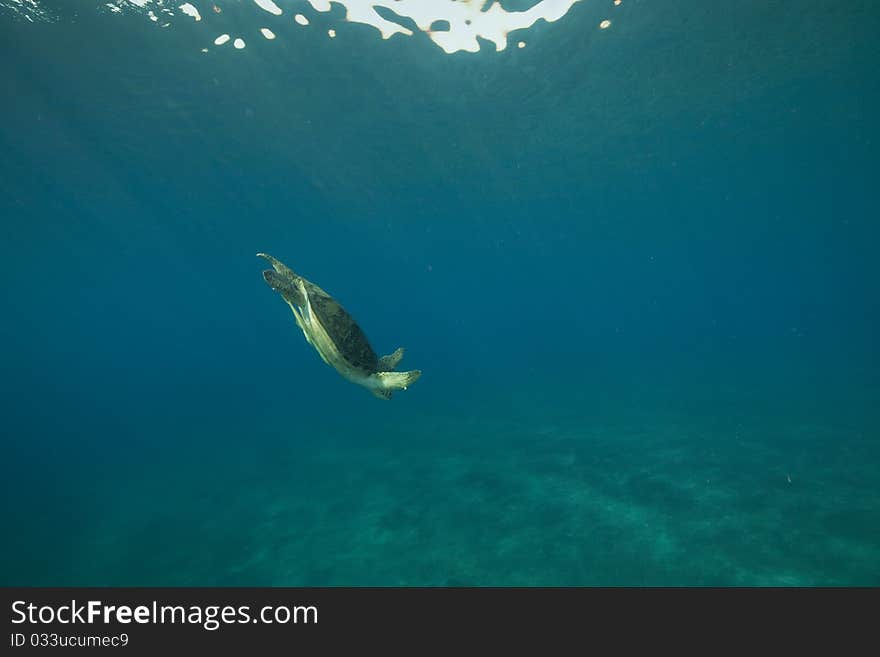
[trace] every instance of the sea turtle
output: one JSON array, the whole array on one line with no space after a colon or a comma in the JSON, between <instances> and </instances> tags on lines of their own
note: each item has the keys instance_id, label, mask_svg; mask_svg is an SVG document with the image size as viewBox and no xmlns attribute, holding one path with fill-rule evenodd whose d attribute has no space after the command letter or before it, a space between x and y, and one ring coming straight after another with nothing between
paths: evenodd
<instances>
[{"instance_id":1,"label":"sea turtle","mask_svg":"<svg viewBox=\"0 0 880 657\"><path fill-rule=\"evenodd\" d=\"M263 253L257 253L271 264L273 269L263 271L263 276L268 285L282 296L292 310L297 324L302 331L308 343L312 345L324 361L335 369L346 379L368 389L378 398L390 399L394 390L405 389L420 377L422 371L397 372L393 371L403 356L405 349L399 348L391 354L378 358L362 330L344 308L324 290L294 272L274 257Z\"/></svg>"}]
</instances>

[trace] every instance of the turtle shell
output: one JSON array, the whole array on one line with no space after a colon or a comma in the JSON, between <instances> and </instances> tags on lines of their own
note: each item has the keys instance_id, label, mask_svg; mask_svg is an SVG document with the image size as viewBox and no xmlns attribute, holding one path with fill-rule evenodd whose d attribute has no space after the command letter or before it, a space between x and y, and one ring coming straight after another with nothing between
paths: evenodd
<instances>
[{"instance_id":1,"label":"turtle shell","mask_svg":"<svg viewBox=\"0 0 880 657\"><path fill-rule=\"evenodd\" d=\"M373 373L378 370L378 358L363 331L349 314L335 299L313 284L305 283L313 313L317 318L343 358L353 366L366 372Z\"/></svg>"}]
</instances>

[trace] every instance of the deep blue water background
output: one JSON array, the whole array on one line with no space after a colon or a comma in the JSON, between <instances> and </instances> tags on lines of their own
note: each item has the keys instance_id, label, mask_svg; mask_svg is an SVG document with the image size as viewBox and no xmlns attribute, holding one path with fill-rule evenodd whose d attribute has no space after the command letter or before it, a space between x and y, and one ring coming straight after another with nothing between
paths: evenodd
<instances>
[{"instance_id":1,"label":"deep blue water background","mask_svg":"<svg viewBox=\"0 0 880 657\"><path fill-rule=\"evenodd\" d=\"M0 217L2 477L4 494L1 584L275 584L279 585L518 584L880 584L880 453L878 152L880 97L876 43L880 12L871 2L667 2L581 3L565 19L526 32L527 48L448 56L421 37L378 40L374 30L311 13L315 30L295 30L289 13L277 25L249 3L228 6L221 19L242 34L270 24L280 38L201 54L215 33L185 20L163 31L145 19L80 10L48 25L0 17ZM359 321L380 354L407 347L402 369L423 369L423 379L387 404L339 378L305 343L285 305L263 284L257 251L270 252L336 296Z\"/></svg>"}]
</instances>

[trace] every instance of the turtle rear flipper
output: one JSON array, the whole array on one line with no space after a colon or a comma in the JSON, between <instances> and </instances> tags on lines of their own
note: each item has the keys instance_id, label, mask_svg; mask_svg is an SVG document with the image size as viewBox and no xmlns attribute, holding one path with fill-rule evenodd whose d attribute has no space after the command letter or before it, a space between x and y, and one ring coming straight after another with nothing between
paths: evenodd
<instances>
[{"instance_id":1,"label":"turtle rear flipper","mask_svg":"<svg viewBox=\"0 0 880 657\"><path fill-rule=\"evenodd\" d=\"M380 381L384 390L395 390L402 389L404 390L421 376L421 370L414 370L406 372L389 372L385 371L376 373L376 376Z\"/></svg>"},{"instance_id":2,"label":"turtle rear flipper","mask_svg":"<svg viewBox=\"0 0 880 657\"><path fill-rule=\"evenodd\" d=\"M403 347L399 347L396 351L389 355L382 356L378 362L378 371L387 371L389 372L394 370L402 358L405 351Z\"/></svg>"}]
</instances>

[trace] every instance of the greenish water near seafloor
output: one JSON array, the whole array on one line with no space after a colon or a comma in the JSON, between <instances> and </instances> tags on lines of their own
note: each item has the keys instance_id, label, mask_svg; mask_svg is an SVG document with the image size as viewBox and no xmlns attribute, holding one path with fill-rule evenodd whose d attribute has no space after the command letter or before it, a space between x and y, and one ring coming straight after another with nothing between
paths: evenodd
<instances>
[{"instance_id":1,"label":"greenish water near seafloor","mask_svg":"<svg viewBox=\"0 0 880 657\"><path fill-rule=\"evenodd\" d=\"M750 2L503 2L503 12L445 0L392 9L392 2L194 2L188 3L0 0L0 218L2 486L0 585L746 585L751 586L880 585L880 229L877 197L880 96L876 42L880 10L869 1ZM421 369L422 378L387 402L338 376L305 341L289 309L262 279L261 251L273 254L336 297L357 320L380 355L407 348L400 370Z\"/></svg>"}]
</instances>

